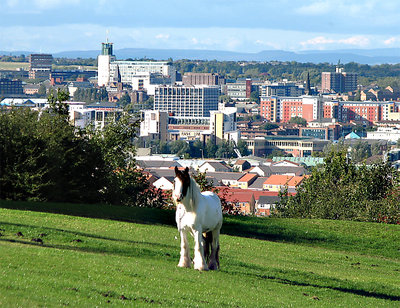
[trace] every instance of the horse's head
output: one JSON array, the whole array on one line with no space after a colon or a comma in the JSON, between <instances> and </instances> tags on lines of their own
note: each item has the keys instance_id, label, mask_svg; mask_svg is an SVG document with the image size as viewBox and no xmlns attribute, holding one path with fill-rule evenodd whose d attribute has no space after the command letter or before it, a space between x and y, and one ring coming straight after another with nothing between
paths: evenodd
<instances>
[{"instance_id":1,"label":"horse's head","mask_svg":"<svg viewBox=\"0 0 400 308\"><path fill-rule=\"evenodd\" d=\"M172 196L175 201L180 202L181 202L186 195L190 184L190 180L189 169L187 166L183 172L181 171L175 166L175 172L176 176L174 180L174 186Z\"/></svg>"}]
</instances>

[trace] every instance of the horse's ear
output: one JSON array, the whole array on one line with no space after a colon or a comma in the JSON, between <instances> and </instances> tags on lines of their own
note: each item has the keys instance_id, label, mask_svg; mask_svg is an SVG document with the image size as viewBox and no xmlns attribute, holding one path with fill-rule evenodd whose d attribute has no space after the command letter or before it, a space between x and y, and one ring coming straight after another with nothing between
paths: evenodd
<instances>
[{"instance_id":1,"label":"horse's ear","mask_svg":"<svg viewBox=\"0 0 400 308\"><path fill-rule=\"evenodd\" d=\"M174 169L176 176L177 176L179 172L179 170L176 165Z\"/></svg>"},{"instance_id":2,"label":"horse's ear","mask_svg":"<svg viewBox=\"0 0 400 308\"><path fill-rule=\"evenodd\" d=\"M189 169L187 166L184 171L188 176L189 174Z\"/></svg>"}]
</instances>

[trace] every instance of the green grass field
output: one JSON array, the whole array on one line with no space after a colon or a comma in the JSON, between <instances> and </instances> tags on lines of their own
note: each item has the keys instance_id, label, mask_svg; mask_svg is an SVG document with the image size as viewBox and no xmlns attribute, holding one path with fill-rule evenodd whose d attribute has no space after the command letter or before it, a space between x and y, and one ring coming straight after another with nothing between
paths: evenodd
<instances>
[{"instance_id":1,"label":"green grass field","mask_svg":"<svg viewBox=\"0 0 400 308\"><path fill-rule=\"evenodd\" d=\"M13 202L1 201L0 208L0 307L44 307L65 306L78 307L113 306L218 307L352 307L400 307L400 226L394 225L317 220L267 219L240 217L225 217L221 245L221 267L220 271L200 272L190 269L177 268L179 256L179 235L174 224L174 213L163 210L89 205Z\"/></svg>"},{"instance_id":2,"label":"green grass field","mask_svg":"<svg viewBox=\"0 0 400 308\"><path fill-rule=\"evenodd\" d=\"M27 62L0 62L0 70L15 70L19 68L22 68L26 70L29 68L29 63Z\"/></svg>"},{"instance_id":3,"label":"green grass field","mask_svg":"<svg viewBox=\"0 0 400 308\"><path fill-rule=\"evenodd\" d=\"M30 69L29 68L29 63L27 62L0 62L0 70L17 70L18 68L22 68L26 70ZM53 65L53 69L72 70L80 69L87 70L97 70L97 67L93 66L89 66L69 65Z\"/></svg>"}]
</instances>

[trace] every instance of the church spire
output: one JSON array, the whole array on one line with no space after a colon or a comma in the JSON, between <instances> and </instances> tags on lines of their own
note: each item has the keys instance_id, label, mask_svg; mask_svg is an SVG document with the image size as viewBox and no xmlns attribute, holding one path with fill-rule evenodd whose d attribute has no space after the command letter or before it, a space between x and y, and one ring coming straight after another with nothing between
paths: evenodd
<instances>
[{"instance_id":1,"label":"church spire","mask_svg":"<svg viewBox=\"0 0 400 308\"><path fill-rule=\"evenodd\" d=\"M121 82L121 75L118 64L117 63L116 68L114 73L113 80L114 82L119 83Z\"/></svg>"},{"instance_id":2,"label":"church spire","mask_svg":"<svg viewBox=\"0 0 400 308\"><path fill-rule=\"evenodd\" d=\"M310 83L309 72L307 72L306 82L305 89L305 94L307 95L311 95L312 93L311 87Z\"/></svg>"}]
</instances>

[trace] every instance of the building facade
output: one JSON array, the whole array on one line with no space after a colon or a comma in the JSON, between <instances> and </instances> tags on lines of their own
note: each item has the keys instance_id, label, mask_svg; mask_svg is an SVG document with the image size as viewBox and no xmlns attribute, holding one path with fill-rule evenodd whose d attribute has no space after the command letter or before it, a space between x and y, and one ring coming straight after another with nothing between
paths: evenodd
<instances>
[{"instance_id":1,"label":"building facade","mask_svg":"<svg viewBox=\"0 0 400 308\"><path fill-rule=\"evenodd\" d=\"M200 117L209 117L212 110L218 110L218 105L220 90L218 86L161 86L155 89L154 104L154 110L167 111L171 116L182 117L191 117L195 118Z\"/></svg>"},{"instance_id":2,"label":"building facade","mask_svg":"<svg viewBox=\"0 0 400 308\"><path fill-rule=\"evenodd\" d=\"M22 84L22 81L18 79L0 78L0 96L9 95L16 95L23 94L24 92Z\"/></svg>"},{"instance_id":3,"label":"building facade","mask_svg":"<svg viewBox=\"0 0 400 308\"><path fill-rule=\"evenodd\" d=\"M219 74L211 73L198 73L188 72L183 75L182 80L183 85L189 86L190 85L221 85L225 84L225 80L224 77L220 76Z\"/></svg>"},{"instance_id":4,"label":"building facade","mask_svg":"<svg viewBox=\"0 0 400 308\"><path fill-rule=\"evenodd\" d=\"M306 119L308 122L321 119L324 115L324 107L322 98L318 96L283 97L278 97L274 96L270 97L266 97L262 96L260 100L260 115L267 120L271 122L281 122L285 123L294 117L300 117Z\"/></svg>"},{"instance_id":5,"label":"building facade","mask_svg":"<svg viewBox=\"0 0 400 308\"><path fill-rule=\"evenodd\" d=\"M357 88L358 75L356 73L352 73L344 72L342 68L337 67L335 72L322 72L321 77L321 89L322 93L332 93L330 92L341 93L355 91Z\"/></svg>"},{"instance_id":6,"label":"building facade","mask_svg":"<svg viewBox=\"0 0 400 308\"><path fill-rule=\"evenodd\" d=\"M29 58L29 79L45 78L49 78L52 68L53 56L50 54L30 54L28 58Z\"/></svg>"}]
</instances>

